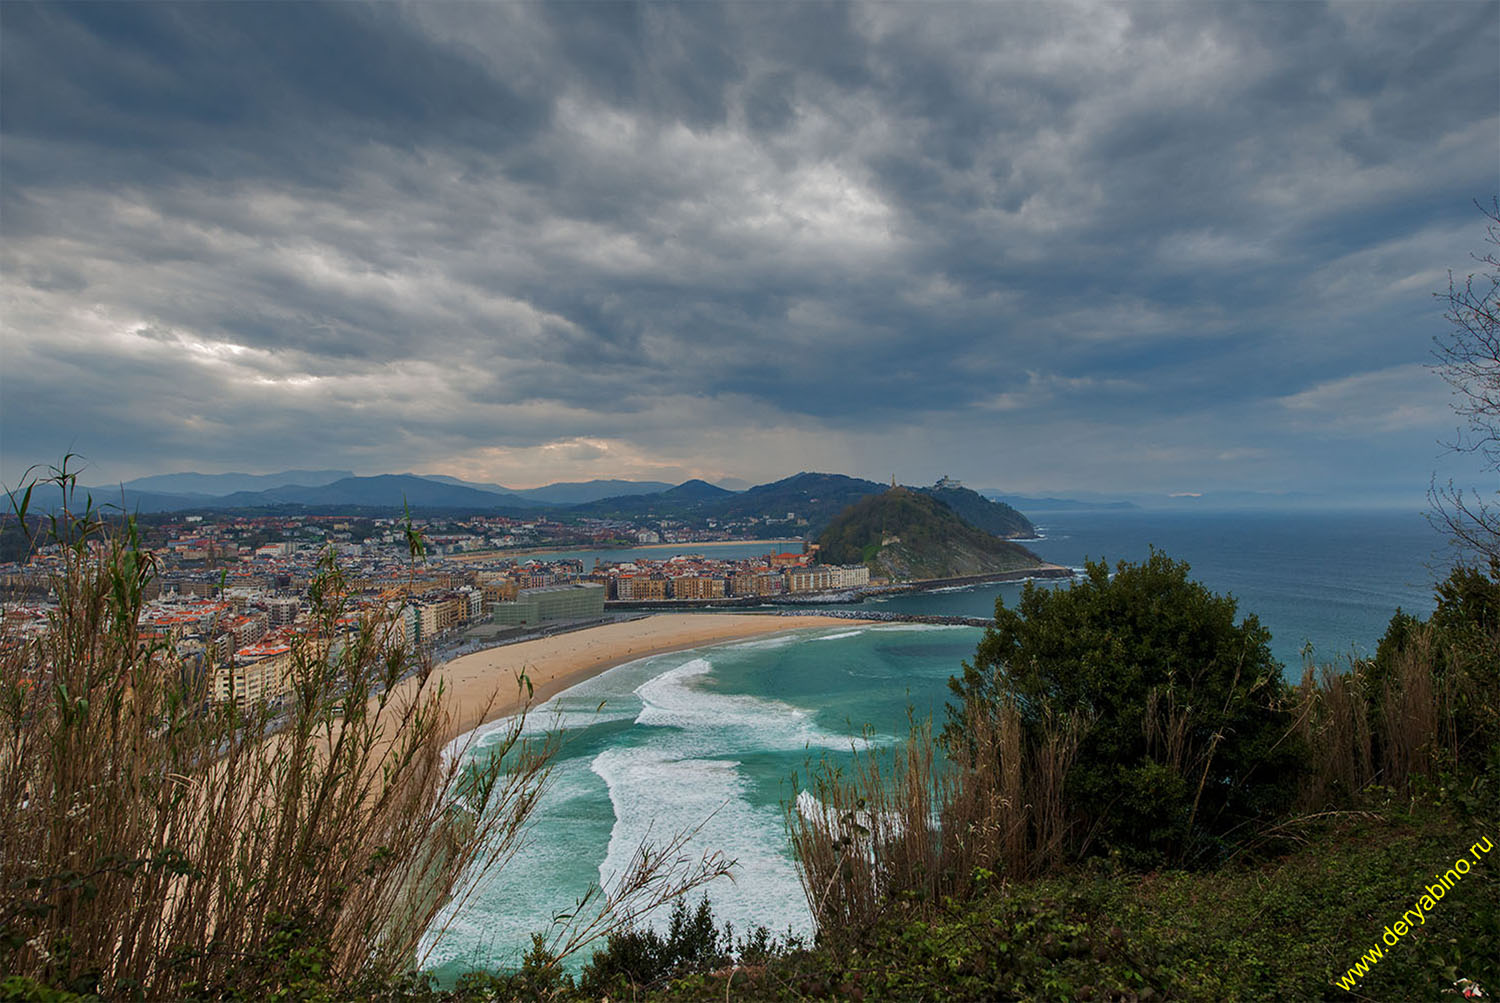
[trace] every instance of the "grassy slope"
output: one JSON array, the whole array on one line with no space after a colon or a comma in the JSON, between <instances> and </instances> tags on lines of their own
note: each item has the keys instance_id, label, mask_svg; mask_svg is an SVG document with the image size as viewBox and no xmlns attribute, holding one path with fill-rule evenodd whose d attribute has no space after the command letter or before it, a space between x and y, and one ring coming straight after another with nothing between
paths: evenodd
<instances>
[{"instance_id":1,"label":"grassy slope","mask_svg":"<svg viewBox=\"0 0 1500 1003\"><path fill-rule=\"evenodd\" d=\"M820 998L902 1000L984 999L1175 1000L1439 999L1458 977L1469 977L1491 991L1500 984L1500 837L1495 821L1430 811L1425 817L1385 821L1373 817L1326 827L1298 851L1272 861L1205 874L1118 875L1081 873L1004 887L970 904L892 915L843 953L824 949L780 959L736 983L734 999ZM1475 869L1433 909L1427 926L1405 936L1350 993L1333 984L1419 896L1422 886L1486 834L1496 841L1495 860ZM695 976L652 998L682 1000L723 995L723 978Z\"/></svg>"}]
</instances>

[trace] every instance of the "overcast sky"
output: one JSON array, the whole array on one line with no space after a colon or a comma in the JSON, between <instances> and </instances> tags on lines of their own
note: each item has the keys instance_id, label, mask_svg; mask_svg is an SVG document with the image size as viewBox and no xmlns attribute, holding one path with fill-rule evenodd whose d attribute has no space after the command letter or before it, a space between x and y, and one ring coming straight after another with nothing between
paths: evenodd
<instances>
[{"instance_id":1,"label":"overcast sky","mask_svg":"<svg viewBox=\"0 0 1500 1003\"><path fill-rule=\"evenodd\" d=\"M1480 202L1500 192L1500 3L1320 4L703 3L0 4L1 478L13 486L28 465L83 453L94 485L151 473L341 467L365 473L417 470L521 487L585 477L774 479L807 468L924 484L942 475L1019 492L1289 490L1420 498L1433 474L1465 473L1438 445L1455 431L1447 386L1428 367L1450 269L1463 275L1485 245Z\"/></svg>"}]
</instances>

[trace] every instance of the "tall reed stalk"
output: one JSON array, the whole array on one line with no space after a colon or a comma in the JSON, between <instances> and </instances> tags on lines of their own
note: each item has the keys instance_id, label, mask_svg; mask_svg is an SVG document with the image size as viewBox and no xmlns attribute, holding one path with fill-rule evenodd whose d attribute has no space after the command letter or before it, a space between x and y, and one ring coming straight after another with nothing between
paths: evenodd
<instances>
[{"instance_id":1,"label":"tall reed stalk","mask_svg":"<svg viewBox=\"0 0 1500 1003\"><path fill-rule=\"evenodd\" d=\"M1296 727L1310 754L1299 800L1303 809L1316 810L1340 804L1372 784L1407 794L1418 779L1433 780L1439 772L1487 750L1474 747L1475 739L1494 732L1496 684L1493 639L1460 643L1442 641L1432 625L1413 626L1408 637L1382 661L1356 661L1343 673L1325 665L1317 674L1309 666L1296 693Z\"/></svg>"},{"instance_id":2,"label":"tall reed stalk","mask_svg":"<svg viewBox=\"0 0 1500 1003\"><path fill-rule=\"evenodd\" d=\"M824 763L814 774L812 785L788 810L788 822L802 884L820 935L826 939L865 928L891 908L926 907L951 896L965 897L994 877L1030 877L1062 862L1070 825L1063 790L1087 722L1074 718L1049 718L1037 739L1028 739L1012 702L993 709L969 700L964 709L964 731L971 741L955 749L940 749L929 722L913 723L906 739L894 749L864 748L846 772Z\"/></svg>"},{"instance_id":3,"label":"tall reed stalk","mask_svg":"<svg viewBox=\"0 0 1500 1003\"><path fill-rule=\"evenodd\" d=\"M419 943L452 896L473 888L475 876L512 858L552 774L556 737L524 738L524 708L484 757L445 755L448 711L430 659L396 641L388 618L369 615L349 624L341 575L330 557L310 586L315 628L294 643L291 690L279 706L212 702L208 670L188 665L170 645L147 640L137 627L153 566L131 520L103 519L91 504L50 517L49 550L56 551L55 610L39 637L0 637L0 970L52 987L154 999L226 995L255 998L306 979L348 994L417 965ZM628 912L682 893L728 868L718 855L705 856L696 870L673 843L664 851L645 848L633 874L604 904ZM71 501L77 482L65 463L47 482ZM24 524L30 487L13 503ZM586 933L561 938L570 950L590 939ZM612 925L596 915L588 932Z\"/></svg>"}]
</instances>

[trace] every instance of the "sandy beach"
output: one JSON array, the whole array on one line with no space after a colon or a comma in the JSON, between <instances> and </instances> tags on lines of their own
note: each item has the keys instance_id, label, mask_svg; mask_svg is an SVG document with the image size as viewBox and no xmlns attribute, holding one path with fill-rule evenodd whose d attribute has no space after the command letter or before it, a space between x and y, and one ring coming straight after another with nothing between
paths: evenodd
<instances>
[{"instance_id":1,"label":"sandy beach","mask_svg":"<svg viewBox=\"0 0 1500 1003\"><path fill-rule=\"evenodd\" d=\"M811 616L667 613L493 648L459 657L435 669L433 682L443 681L448 715L447 737L449 741L481 725L516 712L522 700L515 680L523 669L533 683L535 705L611 667L643 657L720 642L804 628L841 627L872 622Z\"/></svg>"}]
</instances>

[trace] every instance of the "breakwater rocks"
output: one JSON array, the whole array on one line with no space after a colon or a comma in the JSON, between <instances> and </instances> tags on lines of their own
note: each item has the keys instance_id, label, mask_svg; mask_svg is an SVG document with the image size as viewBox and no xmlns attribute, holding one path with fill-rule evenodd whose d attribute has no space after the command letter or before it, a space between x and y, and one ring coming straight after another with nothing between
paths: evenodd
<instances>
[{"instance_id":1,"label":"breakwater rocks","mask_svg":"<svg viewBox=\"0 0 1500 1003\"><path fill-rule=\"evenodd\" d=\"M847 620L909 623L934 625L987 627L993 625L993 620L973 617L917 614L880 611L848 610L801 610L779 610L773 615L784 616L816 616Z\"/></svg>"}]
</instances>

